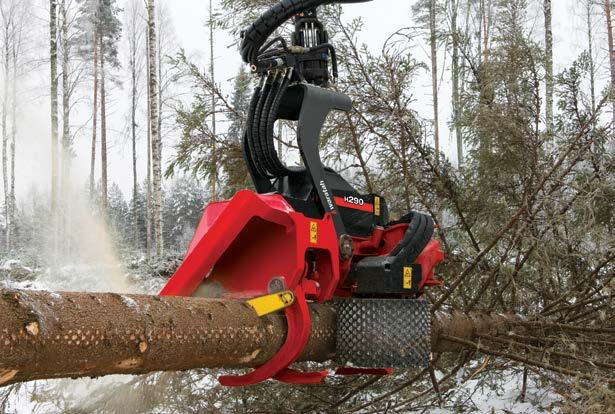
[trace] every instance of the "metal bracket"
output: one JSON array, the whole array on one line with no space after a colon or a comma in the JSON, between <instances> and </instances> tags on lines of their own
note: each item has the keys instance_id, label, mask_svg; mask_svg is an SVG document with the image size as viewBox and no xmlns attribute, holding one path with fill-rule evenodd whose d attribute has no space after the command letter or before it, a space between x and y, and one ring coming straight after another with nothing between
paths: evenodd
<instances>
[{"instance_id":1,"label":"metal bracket","mask_svg":"<svg viewBox=\"0 0 615 414\"><path fill-rule=\"evenodd\" d=\"M295 302L295 294L291 291L287 290L287 291L278 292L271 294L251 299L246 302L249 306L253 308L256 313L259 317L270 314L290 306Z\"/></svg>"}]
</instances>

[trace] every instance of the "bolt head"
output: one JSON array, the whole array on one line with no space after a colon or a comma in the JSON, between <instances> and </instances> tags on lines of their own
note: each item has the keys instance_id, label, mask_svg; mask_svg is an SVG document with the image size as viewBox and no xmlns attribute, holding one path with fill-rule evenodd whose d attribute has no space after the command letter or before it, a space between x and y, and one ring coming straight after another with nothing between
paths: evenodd
<instances>
[{"instance_id":1,"label":"bolt head","mask_svg":"<svg viewBox=\"0 0 615 414\"><path fill-rule=\"evenodd\" d=\"M353 257L354 249L354 244L352 239L349 235L345 234L340 237L339 242L339 247L340 257L342 261L348 260Z\"/></svg>"}]
</instances>

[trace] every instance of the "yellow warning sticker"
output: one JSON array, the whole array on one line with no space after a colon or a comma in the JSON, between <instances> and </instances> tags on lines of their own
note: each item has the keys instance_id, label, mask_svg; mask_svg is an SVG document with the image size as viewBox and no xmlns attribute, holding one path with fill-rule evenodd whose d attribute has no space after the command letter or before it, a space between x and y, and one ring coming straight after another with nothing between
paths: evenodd
<instances>
[{"instance_id":1,"label":"yellow warning sticker","mask_svg":"<svg viewBox=\"0 0 615 414\"><path fill-rule=\"evenodd\" d=\"M318 240L318 226L317 222L310 222L310 243L313 244L317 244Z\"/></svg>"},{"instance_id":2,"label":"yellow warning sticker","mask_svg":"<svg viewBox=\"0 0 615 414\"><path fill-rule=\"evenodd\" d=\"M374 198L374 213L376 216L380 216L381 212L380 203L380 197L376 196Z\"/></svg>"},{"instance_id":3,"label":"yellow warning sticker","mask_svg":"<svg viewBox=\"0 0 615 414\"><path fill-rule=\"evenodd\" d=\"M406 289L412 289L412 267L404 267L403 270L403 288Z\"/></svg>"}]
</instances>

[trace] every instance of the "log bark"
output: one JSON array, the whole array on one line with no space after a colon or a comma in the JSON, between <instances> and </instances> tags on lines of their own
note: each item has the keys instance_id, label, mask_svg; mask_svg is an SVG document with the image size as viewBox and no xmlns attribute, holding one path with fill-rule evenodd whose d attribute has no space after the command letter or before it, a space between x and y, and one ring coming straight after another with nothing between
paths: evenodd
<instances>
[{"instance_id":1,"label":"log bark","mask_svg":"<svg viewBox=\"0 0 615 414\"><path fill-rule=\"evenodd\" d=\"M109 293L61 293L5 289L0 291L0 386L39 379L93 377L115 374L141 374L156 371L179 371L197 368L241 368L258 366L269 360L283 344L287 332L284 315L275 314L259 318L247 304L237 301L195 298L113 294ZM556 332L570 331L572 335L581 328L539 321L526 321L515 315L490 315L436 312L432 325L432 351L436 353L455 352L470 349L518 360L512 353L505 353L500 349L507 349L524 334L530 341L543 341ZM335 358L336 314L334 306L327 304L311 304L312 322L310 341L298 360L322 362ZM589 378L589 373L547 364L523 357L524 363L585 378ZM479 342L499 337L508 339L497 349L497 340L484 348ZM591 332L612 337L614 329L603 329L596 327ZM584 328L582 334L588 334L590 328ZM523 349L537 348L525 345Z\"/></svg>"},{"instance_id":2,"label":"log bark","mask_svg":"<svg viewBox=\"0 0 615 414\"><path fill-rule=\"evenodd\" d=\"M241 302L192 298L86 293L53 293L40 291L0 290L0 386L38 379L69 377L94 377L112 374L138 374L156 371L175 371L196 368L226 367L231 368L256 366L269 360L283 344L286 328L284 315L275 315L259 318L249 306ZM335 346L335 313L329 305L313 305L312 310L312 329L310 341L300 360L325 361L333 357Z\"/></svg>"}]
</instances>

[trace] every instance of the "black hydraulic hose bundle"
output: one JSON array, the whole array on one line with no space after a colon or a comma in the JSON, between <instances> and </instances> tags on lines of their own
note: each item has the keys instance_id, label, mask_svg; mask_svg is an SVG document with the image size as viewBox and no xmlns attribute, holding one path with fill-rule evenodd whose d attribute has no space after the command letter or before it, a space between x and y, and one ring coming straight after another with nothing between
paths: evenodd
<instances>
[{"instance_id":1,"label":"black hydraulic hose bundle","mask_svg":"<svg viewBox=\"0 0 615 414\"><path fill-rule=\"evenodd\" d=\"M267 177L266 168L261 164L261 160L256 156L256 145L253 126L255 121L257 118L257 106L263 90L265 79L262 77L260 84L255 89L250 103L246 125L245 140L247 144L247 148L246 149L249 154L257 173L262 177Z\"/></svg>"},{"instance_id":2,"label":"black hydraulic hose bundle","mask_svg":"<svg viewBox=\"0 0 615 414\"><path fill-rule=\"evenodd\" d=\"M291 172L286 167L279 159L274 146L274 128L282 99L288 88L292 75L292 67L283 79L278 92L275 97L270 109L269 114L266 120L266 134L267 138L266 155L272 165L272 172L276 175L283 175Z\"/></svg>"},{"instance_id":3,"label":"black hydraulic hose bundle","mask_svg":"<svg viewBox=\"0 0 615 414\"><path fill-rule=\"evenodd\" d=\"M273 167L274 163L267 157L268 139L270 138L267 134L267 124L268 120L271 116L275 116L278 114L271 114L272 105L276 97L280 93L280 88L284 74L276 72L273 76L272 86L266 99L260 116L258 129L259 131L259 141L260 153L263 157L265 165L267 166L267 170L273 174L271 175L276 175Z\"/></svg>"},{"instance_id":4,"label":"black hydraulic hose bundle","mask_svg":"<svg viewBox=\"0 0 615 414\"><path fill-rule=\"evenodd\" d=\"M265 83L263 87L259 98L256 106L255 115L251 128L252 128L252 136L254 144L255 154L255 158L262 161L264 168L265 172L267 171L266 164L263 159L262 154L260 134L260 126L261 118L263 114L263 108L267 99L269 96L273 83L273 77L270 75L265 78Z\"/></svg>"},{"instance_id":5,"label":"black hydraulic hose bundle","mask_svg":"<svg viewBox=\"0 0 615 414\"><path fill-rule=\"evenodd\" d=\"M282 99L289 85L292 69L274 73L262 78L261 84L255 89L249 109L246 132L247 148L259 176L266 178L273 178L292 173L279 159L275 149L274 140L274 127Z\"/></svg>"}]
</instances>

